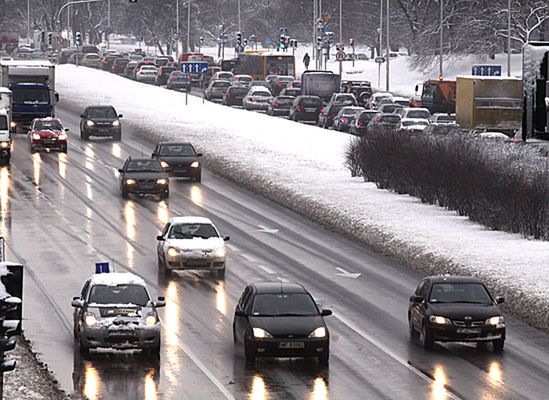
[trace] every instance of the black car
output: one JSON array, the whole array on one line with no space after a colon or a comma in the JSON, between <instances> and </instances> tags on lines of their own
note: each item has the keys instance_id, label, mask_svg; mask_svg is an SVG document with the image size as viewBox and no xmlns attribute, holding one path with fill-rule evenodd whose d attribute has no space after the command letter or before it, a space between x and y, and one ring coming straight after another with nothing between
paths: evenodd
<instances>
[{"instance_id":1,"label":"black car","mask_svg":"<svg viewBox=\"0 0 549 400\"><path fill-rule=\"evenodd\" d=\"M329 333L323 317L333 314L330 310L320 310L311 295L299 284L276 282L267 282L247 285L236 307L233 325L234 344L243 344L246 361L251 362L255 361L256 357L317 357L320 364L327 364L329 360Z\"/></svg>"},{"instance_id":2,"label":"black car","mask_svg":"<svg viewBox=\"0 0 549 400\"><path fill-rule=\"evenodd\" d=\"M82 140L89 140L90 136L106 136L111 137L116 140L121 140L122 129L120 120L123 116L117 113L113 106L99 106L88 106L80 116L81 117L80 126L80 135Z\"/></svg>"},{"instance_id":3,"label":"black car","mask_svg":"<svg viewBox=\"0 0 549 400\"><path fill-rule=\"evenodd\" d=\"M494 351L499 353L503 350L506 333L504 317L498 306L504 301L503 297L492 297L485 285L479 279L468 277L446 276L432 276L422 280L410 300L408 316L410 336L412 340L419 339L423 347L427 349L432 348L435 341L442 342L492 342Z\"/></svg>"},{"instance_id":4,"label":"black car","mask_svg":"<svg viewBox=\"0 0 549 400\"><path fill-rule=\"evenodd\" d=\"M366 131L368 133L372 133L378 131L384 132L388 132L396 130L400 128L401 120L400 116L397 114L385 114L377 113L370 121L367 126Z\"/></svg>"},{"instance_id":5,"label":"black car","mask_svg":"<svg viewBox=\"0 0 549 400\"><path fill-rule=\"evenodd\" d=\"M237 106L242 106L242 101L247 94L249 90L246 86L230 86L227 91L223 97L223 104L225 105L232 106L236 105Z\"/></svg>"},{"instance_id":6,"label":"black car","mask_svg":"<svg viewBox=\"0 0 549 400\"><path fill-rule=\"evenodd\" d=\"M359 136L364 135L367 131L367 127L370 121L378 112L374 110L364 110L359 113L356 117L354 121L350 126L349 133Z\"/></svg>"},{"instance_id":7,"label":"black car","mask_svg":"<svg viewBox=\"0 0 549 400\"><path fill-rule=\"evenodd\" d=\"M157 158L166 172L171 176L188 177L197 182L201 182L201 177L202 165L200 159L202 157L202 153L197 153L191 143L167 142L159 142L156 146L152 154L152 158Z\"/></svg>"},{"instance_id":8,"label":"black car","mask_svg":"<svg viewBox=\"0 0 549 400\"><path fill-rule=\"evenodd\" d=\"M171 73L178 70L174 67L171 67L163 66L159 68L156 79L155 78L155 83L157 86L161 86L166 85L168 80Z\"/></svg>"},{"instance_id":9,"label":"black car","mask_svg":"<svg viewBox=\"0 0 549 400\"><path fill-rule=\"evenodd\" d=\"M321 111L322 105L321 99L317 96L312 96L305 95L296 97L292 104L290 111L289 118L295 121L312 121L317 122Z\"/></svg>"},{"instance_id":10,"label":"black car","mask_svg":"<svg viewBox=\"0 0 549 400\"><path fill-rule=\"evenodd\" d=\"M190 75L179 71L174 71L170 73L170 74L167 80L167 84L166 85L168 89L178 90L183 89L188 92L190 92L192 84Z\"/></svg>"},{"instance_id":11,"label":"black car","mask_svg":"<svg viewBox=\"0 0 549 400\"><path fill-rule=\"evenodd\" d=\"M268 108L266 113L273 116L280 115L289 115L292 104L295 98L291 96L285 96L279 95L272 100Z\"/></svg>"},{"instance_id":12,"label":"black car","mask_svg":"<svg viewBox=\"0 0 549 400\"><path fill-rule=\"evenodd\" d=\"M333 129L339 131L343 132L347 132L352 124L353 124L355 119L360 112L364 110L362 107L347 106L343 107L334 119L333 124Z\"/></svg>"},{"instance_id":13,"label":"black car","mask_svg":"<svg viewBox=\"0 0 549 400\"><path fill-rule=\"evenodd\" d=\"M326 129L330 128L333 124L334 119L339 112L344 106L343 104L329 104L325 106L319 116L318 122L318 126L322 127Z\"/></svg>"},{"instance_id":14,"label":"black car","mask_svg":"<svg viewBox=\"0 0 549 400\"><path fill-rule=\"evenodd\" d=\"M155 158L134 158L129 157L125 162L123 168L119 169L120 177L120 189L123 198L127 198L130 193L137 194L152 194L158 195L162 198L169 198L169 179L159 160Z\"/></svg>"},{"instance_id":15,"label":"black car","mask_svg":"<svg viewBox=\"0 0 549 400\"><path fill-rule=\"evenodd\" d=\"M289 83L293 82L294 78L291 76L276 76L270 81L271 87L270 89L273 96L278 96L282 90L286 88L288 83Z\"/></svg>"}]
</instances>

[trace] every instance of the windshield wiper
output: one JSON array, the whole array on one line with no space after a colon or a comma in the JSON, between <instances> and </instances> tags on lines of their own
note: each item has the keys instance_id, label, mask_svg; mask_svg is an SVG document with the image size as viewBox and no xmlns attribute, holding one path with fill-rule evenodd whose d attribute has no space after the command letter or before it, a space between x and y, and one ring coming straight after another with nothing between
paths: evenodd
<instances>
[{"instance_id":1,"label":"windshield wiper","mask_svg":"<svg viewBox=\"0 0 549 400\"><path fill-rule=\"evenodd\" d=\"M443 304L441 303L450 304L455 304L459 303L466 304L489 304L487 303L475 301L436 301L435 304Z\"/></svg>"}]
</instances>

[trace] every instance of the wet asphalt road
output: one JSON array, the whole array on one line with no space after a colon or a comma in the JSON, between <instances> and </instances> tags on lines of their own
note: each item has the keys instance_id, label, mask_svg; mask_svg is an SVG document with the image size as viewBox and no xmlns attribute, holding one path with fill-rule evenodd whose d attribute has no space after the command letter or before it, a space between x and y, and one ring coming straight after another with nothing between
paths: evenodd
<instances>
[{"instance_id":1,"label":"wet asphalt road","mask_svg":"<svg viewBox=\"0 0 549 400\"><path fill-rule=\"evenodd\" d=\"M79 139L78 116L58 109L58 115L69 128L69 155L54 153L30 154L26 136L16 136L11 167L0 169L0 232L7 238L9 259L17 259L25 265L24 329L42 359L49 365L64 390L92 399L445 399L546 399L549 379L549 337L508 316L508 339L502 356L472 345L454 344L438 345L428 353L408 339L406 315L408 300L421 276L371 251L366 247L334 234L284 208L204 171L202 185L172 179L168 201L151 198L121 199L116 172L128 155L150 154L154 143L137 138L126 125L121 143L104 140L83 142ZM117 271L132 271L145 279L153 296L166 296L168 306L160 311L163 324L161 361L151 361L137 353L99 351L83 361L73 347L71 297L78 294L96 261L110 260ZM255 367L246 366L241 350L233 349L232 324L235 303L248 282L279 279L303 283L322 306L335 312L326 319L331 333L331 360L328 368L319 369L315 360L291 359L258 360ZM204 215L214 220L223 235L231 235L226 278L220 281L207 273L178 272L170 281L158 280L154 238L171 215ZM357 279L343 276L339 268L361 274Z\"/></svg>"}]
</instances>

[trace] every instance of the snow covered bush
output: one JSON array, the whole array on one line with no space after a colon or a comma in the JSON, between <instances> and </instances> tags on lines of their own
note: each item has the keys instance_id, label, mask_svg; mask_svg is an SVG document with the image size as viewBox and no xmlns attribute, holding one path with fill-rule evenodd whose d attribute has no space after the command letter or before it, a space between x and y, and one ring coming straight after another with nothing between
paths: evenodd
<instances>
[{"instance_id":1,"label":"snow covered bush","mask_svg":"<svg viewBox=\"0 0 549 400\"><path fill-rule=\"evenodd\" d=\"M366 135L350 145L347 154L347 165L353 174L358 172L367 180L373 182L381 189L388 189L402 194L406 193L419 198L425 203L436 204L451 210L493 229L517 233L537 239L549 239L549 161L534 149L525 144L501 142L482 138L457 128L453 134L431 136L393 131L377 132Z\"/></svg>"}]
</instances>

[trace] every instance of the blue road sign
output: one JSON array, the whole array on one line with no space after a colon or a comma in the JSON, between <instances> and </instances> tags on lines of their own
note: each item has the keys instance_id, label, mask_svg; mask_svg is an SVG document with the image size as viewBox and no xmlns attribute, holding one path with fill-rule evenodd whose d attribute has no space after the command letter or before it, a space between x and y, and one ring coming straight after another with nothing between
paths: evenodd
<instances>
[{"instance_id":1,"label":"blue road sign","mask_svg":"<svg viewBox=\"0 0 549 400\"><path fill-rule=\"evenodd\" d=\"M96 274L103 273L109 273L109 263L107 262L99 262L95 263L96 270Z\"/></svg>"},{"instance_id":2,"label":"blue road sign","mask_svg":"<svg viewBox=\"0 0 549 400\"><path fill-rule=\"evenodd\" d=\"M472 67L472 75L481 76L501 76L501 69L502 69L501 65L476 65Z\"/></svg>"},{"instance_id":3,"label":"blue road sign","mask_svg":"<svg viewBox=\"0 0 549 400\"><path fill-rule=\"evenodd\" d=\"M189 74L207 74L208 64L207 62L181 62L181 72Z\"/></svg>"}]
</instances>

